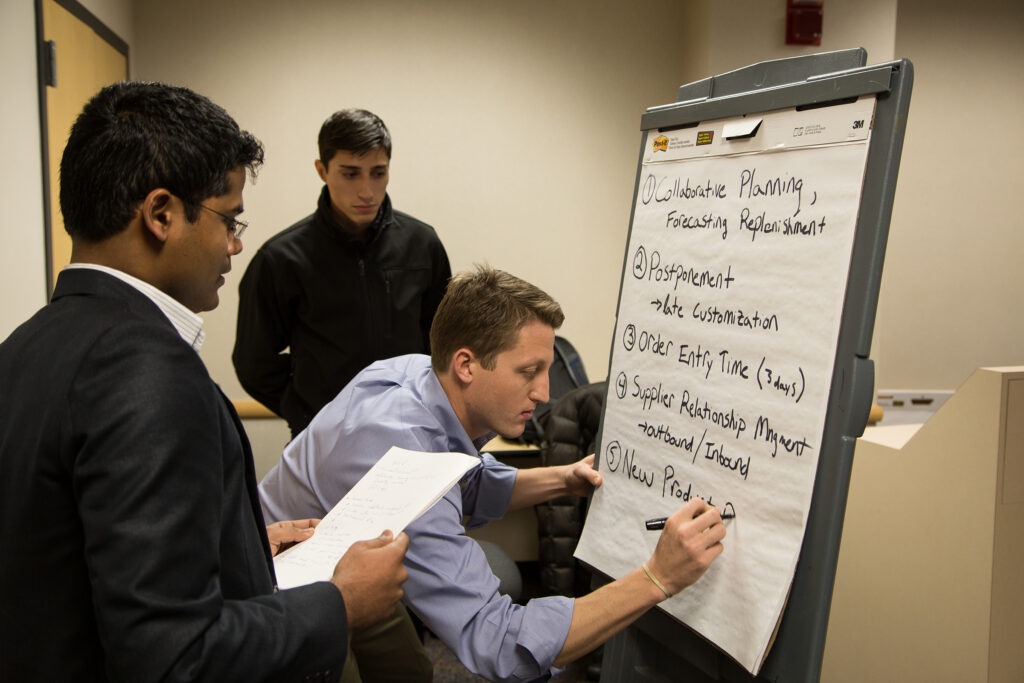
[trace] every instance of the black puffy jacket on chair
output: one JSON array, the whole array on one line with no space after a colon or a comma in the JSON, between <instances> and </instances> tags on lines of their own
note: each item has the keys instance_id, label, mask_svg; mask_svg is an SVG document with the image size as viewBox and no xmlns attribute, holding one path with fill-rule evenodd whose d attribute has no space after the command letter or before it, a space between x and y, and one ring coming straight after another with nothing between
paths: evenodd
<instances>
[{"instance_id":1,"label":"black puffy jacket on chair","mask_svg":"<svg viewBox=\"0 0 1024 683\"><path fill-rule=\"evenodd\" d=\"M536 506L538 518L540 579L542 590L548 595L580 596L590 591L590 574L572 557L584 523L587 500L572 496L564 496ZM584 385L571 391L560 398L544 418L541 456L543 465L561 465L573 463L593 452L599 426L606 387L605 381Z\"/></svg>"}]
</instances>

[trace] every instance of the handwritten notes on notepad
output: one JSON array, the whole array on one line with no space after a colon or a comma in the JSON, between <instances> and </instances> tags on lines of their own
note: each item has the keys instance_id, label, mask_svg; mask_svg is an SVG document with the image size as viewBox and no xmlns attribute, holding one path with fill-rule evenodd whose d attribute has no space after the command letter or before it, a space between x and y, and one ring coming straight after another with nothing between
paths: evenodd
<instances>
[{"instance_id":1,"label":"handwritten notes on notepad","mask_svg":"<svg viewBox=\"0 0 1024 683\"><path fill-rule=\"evenodd\" d=\"M338 560L353 543L377 537L387 528L397 534L435 503L471 469L481 463L479 457L458 453L425 453L392 447L320 522L312 538L292 547L274 558L279 588L284 589L330 579Z\"/></svg>"}]
</instances>

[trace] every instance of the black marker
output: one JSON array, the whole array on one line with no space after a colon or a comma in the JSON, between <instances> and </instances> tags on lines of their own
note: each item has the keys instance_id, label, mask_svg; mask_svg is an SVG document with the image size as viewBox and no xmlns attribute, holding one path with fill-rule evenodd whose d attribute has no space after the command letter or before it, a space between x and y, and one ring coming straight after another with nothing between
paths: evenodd
<instances>
[{"instance_id":1,"label":"black marker","mask_svg":"<svg viewBox=\"0 0 1024 683\"><path fill-rule=\"evenodd\" d=\"M663 530L667 519L666 517L660 517L647 520L645 524L647 530Z\"/></svg>"},{"instance_id":2,"label":"black marker","mask_svg":"<svg viewBox=\"0 0 1024 683\"><path fill-rule=\"evenodd\" d=\"M661 517L657 518L653 518L645 521L645 526L647 530L663 530L667 519L666 517ZM723 520L735 518L735 513L722 513L721 517Z\"/></svg>"}]
</instances>

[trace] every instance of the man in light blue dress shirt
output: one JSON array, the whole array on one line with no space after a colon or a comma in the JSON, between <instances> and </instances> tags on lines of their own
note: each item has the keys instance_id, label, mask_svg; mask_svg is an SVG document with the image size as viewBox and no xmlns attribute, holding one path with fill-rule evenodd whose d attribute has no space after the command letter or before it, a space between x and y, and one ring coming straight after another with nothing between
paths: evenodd
<instances>
[{"instance_id":1,"label":"man in light blue dress shirt","mask_svg":"<svg viewBox=\"0 0 1024 683\"><path fill-rule=\"evenodd\" d=\"M502 271L480 268L454 277L436 314L431 333L431 356L409 355L374 363L357 376L287 448L281 460L260 484L261 503L269 520L324 516L392 445L428 453L452 451L473 454L496 434L511 438L521 434L537 403L548 401L548 371L553 359L554 334L564 317L558 304L540 289ZM697 581L723 549L724 530L719 512L698 499L690 501L670 517L650 561L632 573L581 598L543 597L520 606L498 591L499 584L478 544L464 531L503 517L506 513L564 495L586 495L602 482L589 457L572 465L517 470L480 453L481 464L405 530L410 539L406 560L405 602L470 670L495 681L526 681L549 678L553 670L591 651L654 605Z\"/></svg>"}]
</instances>

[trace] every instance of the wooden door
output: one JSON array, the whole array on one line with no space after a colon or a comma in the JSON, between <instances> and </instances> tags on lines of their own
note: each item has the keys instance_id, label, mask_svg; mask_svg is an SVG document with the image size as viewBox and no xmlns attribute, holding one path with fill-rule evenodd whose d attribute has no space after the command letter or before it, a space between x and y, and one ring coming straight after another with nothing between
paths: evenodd
<instances>
[{"instance_id":1,"label":"wooden door","mask_svg":"<svg viewBox=\"0 0 1024 683\"><path fill-rule=\"evenodd\" d=\"M60 269L70 261L71 241L64 228L59 206L59 171L60 161L72 124L86 102L102 87L128 77L128 46L82 6L72 0L38 0L37 15L41 24L40 33L43 42L41 63L43 74L41 81L44 125L44 174L47 181L44 188L46 213L47 276L51 291Z\"/></svg>"}]
</instances>

